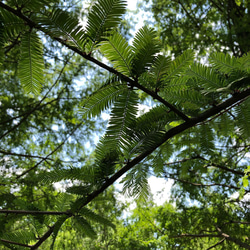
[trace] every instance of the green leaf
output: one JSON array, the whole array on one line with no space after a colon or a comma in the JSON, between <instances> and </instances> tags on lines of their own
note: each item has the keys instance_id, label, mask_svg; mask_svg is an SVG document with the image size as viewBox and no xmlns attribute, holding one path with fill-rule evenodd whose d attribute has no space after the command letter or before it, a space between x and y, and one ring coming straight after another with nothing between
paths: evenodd
<instances>
[{"instance_id":1,"label":"green leaf","mask_svg":"<svg viewBox=\"0 0 250 250\"><path fill-rule=\"evenodd\" d=\"M132 138L129 137L129 133L133 126L133 122L135 121L138 110L138 95L132 89L127 89L127 91L124 91L114 104L114 106L111 112L110 117L109 123L103 144L106 149L110 148L119 150L122 149L126 149L130 145Z\"/></svg>"},{"instance_id":2,"label":"green leaf","mask_svg":"<svg viewBox=\"0 0 250 250\"><path fill-rule=\"evenodd\" d=\"M77 47L80 49L83 47L83 43L86 37L85 38L85 33L78 19L67 12L57 8L58 9L55 9L50 13L44 16L34 19L42 26L46 29L47 33L60 38L66 41L67 43Z\"/></svg>"},{"instance_id":3,"label":"green leaf","mask_svg":"<svg viewBox=\"0 0 250 250\"><path fill-rule=\"evenodd\" d=\"M58 182L62 180L67 180L71 179L72 180L89 178L90 177L90 173L86 173L83 171L87 171L87 167L83 169L79 168L75 168L71 167L73 168L63 169L57 169L47 172L43 173L39 175L39 180L45 183L53 183ZM88 174L88 178L87 176Z\"/></svg>"},{"instance_id":4,"label":"green leaf","mask_svg":"<svg viewBox=\"0 0 250 250\"><path fill-rule=\"evenodd\" d=\"M132 48L129 46L127 41L123 38L121 34L117 33L114 33L113 35L107 38L107 41L102 42L100 48L100 50L105 57L112 63L114 68L120 72L126 75L131 75L131 62L133 54Z\"/></svg>"},{"instance_id":5,"label":"green leaf","mask_svg":"<svg viewBox=\"0 0 250 250\"><path fill-rule=\"evenodd\" d=\"M190 65L193 61L194 57L194 52L190 50L188 50L183 53L183 54L179 56L174 60L172 62L169 69L168 73L164 78L165 81L168 82L172 80L172 79L179 78L184 74Z\"/></svg>"},{"instance_id":6,"label":"green leaf","mask_svg":"<svg viewBox=\"0 0 250 250\"><path fill-rule=\"evenodd\" d=\"M164 77L167 73L169 69L171 63L171 59L170 57L166 57L162 55L158 55L155 59L155 60L150 71L154 78L154 83L156 87L157 87L161 86L164 82Z\"/></svg>"},{"instance_id":7,"label":"green leaf","mask_svg":"<svg viewBox=\"0 0 250 250\"><path fill-rule=\"evenodd\" d=\"M226 74L228 74L232 73L237 65L237 60L236 58L229 55L230 54L225 54L221 52L216 52L218 53L212 53L209 58L209 61L213 68L218 70Z\"/></svg>"},{"instance_id":8,"label":"green leaf","mask_svg":"<svg viewBox=\"0 0 250 250\"><path fill-rule=\"evenodd\" d=\"M3 23L4 31L3 29L3 34L1 37L2 40L3 38L6 42L7 41L10 39L16 38L19 34L27 29L27 27L25 26L23 21L15 15L8 11L2 8L0 8L1 19Z\"/></svg>"},{"instance_id":9,"label":"green leaf","mask_svg":"<svg viewBox=\"0 0 250 250\"><path fill-rule=\"evenodd\" d=\"M150 188L148 182L148 171L147 167L146 167L141 164L139 165L138 165L136 169L132 169L122 180L123 186L123 193L129 196L135 197L136 198L142 201L146 201L150 193Z\"/></svg>"},{"instance_id":10,"label":"green leaf","mask_svg":"<svg viewBox=\"0 0 250 250\"><path fill-rule=\"evenodd\" d=\"M246 53L248 54L244 54L242 57L238 58L237 59L237 60L239 64L238 66L240 70L243 70L249 73L250 73L250 53Z\"/></svg>"},{"instance_id":11,"label":"green leaf","mask_svg":"<svg viewBox=\"0 0 250 250\"><path fill-rule=\"evenodd\" d=\"M235 2L239 7L242 3L242 1L240 0L235 0Z\"/></svg>"},{"instance_id":12,"label":"green leaf","mask_svg":"<svg viewBox=\"0 0 250 250\"><path fill-rule=\"evenodd\" d=\"M249 138L250 136L250 114L249 110L250 100L249 97L245 102L235 108L236 114L237 115L235 119L237 122L237 126L241 135L247 138Z\"/></svg>"},{"instance_id":13,"label":"green leaf","mask_svg":"<svg viewBox=\"0 0 250 250\"><path fill-rule=\"evenodd\" d=\"M245 175L242 179L242 183L244 188L247 188L249 184L248 176Z\"/></svg>"},{"instance_id":14,"label":"green leaf","mask_svg":"<svg viewBox=\"0 0 250 250\"><path fill-rule=\"evenodd\" d=\"M227 85L227 83L224 79L219 76L213 68L203 65L199 63L195 63L188 69L187 74L190 75L192 77L194 77L197 82L197 85L201 87L202 89L202 93L204 93L206 94L211 92L218 91L223 88Z\"/></svg>"},{"instance_id":15,"label":"green leaf","mask_svg":"<svg viewBox=\"0 0 250 250\"><path fill-rule=\"evenodd\" d=\"M30 242L35 240L35 236L34 232L27 230L16 230L13 232L5 232L2 236L1 234L1 238L7 240L24 244L28 244Z\"/></svg>"},{"instance_id":16,"label":"green leaf","mask_svg":"<svg viewBox=\"0 0 250 250\"><path fill-rule=\"evenodd\" d=\"M137 76L149 69L149 68L153 63L155 58L155 54L159 52L160 52L160 44L158 38L157 40L157 35L156 31L152 28L147 28L149 27L144 26L137 32L134 39L132 44L132 48L134 52L133 60L132 65L133 63L133 73Z\"/></svg>"},{"instance_id":17,"label":"green leaf","mask_svg":"<svg viewBox=\"0 0 250 250\"><path fill-rule=\"evenodd\" d=\"M129 154L133 154L137 152L137 153L151 149L157 144L158 144L162 137L165 132L165 127L168 123L173 121L177 119L176 115L172 112L169 113L166 107L162 105L151 108L148 112L137 118L136 122L132 128L131 137L134 139L130 141L129 150Z\"/></svg>"},{"instance_id":18,"label":"green leaf","mask_svg":"<svg viewBox=\"0 0 250 250\"><path fill-rule=\"evenodd\" d=\"M89 209L85 207L84 207L78 212L85 217L86 217L91 220L104 225L112 227L114 229L115 229L115 225L107 219L105 218L101 215L95 213Z\"/></svg>"},{"instance_id":19,"label":"green leaf","mask_svg":"<svg viewBox=\"0 0 250 250\"><path fill-rule=\"evenodd\" d=\"M75 228L76 229L80 232L78 233L82 233L86 235L91 238L95 238L96 237L96 233L89 223L88 222L88 221L81 216L74 216L73 219L74 224Z\"/></svg>"},{"instance_id":20,"label":"green leaf","mask_svg":"<svg viewBox=\"0 0 250 250\"><path fill-rule=\"evenodd\" d=\"M100 89L99 89L88 98L85 103L83 103L84 106L82 110L81 109L81 114L85 117L93 117L100 114L101 112L110 107L113 103L123 92L127 90L127 86L121 84L121 86L106 86Z\"/></svg>"},{"instance_id":21,"label":"green leaf","mask_svg":"<svg viewBox=\"0 0 250 250\"><path fill-rule=\"evenodd\" d=\"M18 68L19 77L22 84L27 92L31 92L38 95L41 90L42 86L44 82L44 71L43 50L42 43L39 37L36 33L32 31L33 32L27 32L22 36L21 45L21 57L19 61Z\"/></svg>"},{"instance_id":22,"label":"green leaf","mask_svg":"<svg viewBox=\"0 0 250 250\"><path fill-rule=\"evenodd\" d=\"M46 7L50 5L54 1L44 0L15 0L14 2L16 6L20 7L18 8L22 7L23 10L27 11L27 9L33 11L41 11L41 9Z\"/></svg>"},{"instance_id":23,"label":"green leaf","mask_svg":"<svg viewBox=\"0 0 250 250\"><path fill-rule=\"evenodd\" d=\"M123 0L98 0L93 6L90 11L88 16L88 20L86 30L86 35L90 38L92 46L92 47L97 44L102 40L104 35L107 36L108 33L120 24L121 18L124 13L125 13L126 9L126 2ZM89 50L92 51L92 49Z\"/></svg>"}]
</instances>

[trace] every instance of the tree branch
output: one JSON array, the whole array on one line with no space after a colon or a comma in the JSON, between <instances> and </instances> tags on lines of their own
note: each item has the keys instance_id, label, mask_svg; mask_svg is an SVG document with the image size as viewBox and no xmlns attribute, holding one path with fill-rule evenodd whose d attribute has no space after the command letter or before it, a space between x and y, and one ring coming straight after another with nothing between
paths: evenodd
<instances>
[{"instance_id":1,"label":"tree branch","mask_svg":"<svg viewBox=\"0 0 250 250\"><path fill-rule=\"evenodd\" d=\"M164 165L166 166L168 165L172 165L182 163L190 160L199 159L203 160L207 162L209 163L204 167L214 167L219 168L224 170L235 174L238 175L244 176L244 172L237 170L232 169L225 166L222 166L222 165L211 162L205 158L199 155L189 158L186 158L178 161L165 163Z\"/></svg>"},{"instance_id":2,"label":"tree branch","mask_svg":"<svg viewBox=\"0 0 250 250\"><path fill-rule=\"evenodd\" d=\"M31 248L32 246L24 244L11 241L3 239L0 239L0 241L4 242L5 243L16 245L28 248Z\"/></svg>"},{"instance_id":3,"label":"tree branch","mask_svg":"<svg viewBox=\"0 0 250 250\"><path fill-rule=\"evenodd\" d=\"M198 238L215 237L222 237L221 235L215 234L180 234L182 235L173 236L169 236L169 238L183 238L185 237Z\"/></svg>"},{"instance_id":4,"label":"tree branch","mask_svg":"<svg viewBox=\"0 0 250 250\"><path fill-rule=\"evenodd\" d=\"M222 239L222 240L208 248L206 249L209 250L219 245L225 241L225 238Z\"/></svg>"},{"instance_id":5,"label":"tree branch","mask_svg":"<svg viewBox=\"0 0 250 250\"><path fill-rule=\"evenodd\" d=\"M250 249L250 245L247 244L241 241L240 240L230 236L228 234L224 233L223 233L221 229L217 227L217 231L224 237L227 239L225 240L231 241L240 246L246 249Z\"/></svg>"},{"instance_id":6,"label":"tree branch","mask_svg":"<svg viewBox=\"0 0 250 250\"><path fill-rule=\"evenodd\" d=\"M48 231L38 240L36 244L35 244L31 247L29 248L32 250L38 249L39 246L49 237L50 237L50 236L53 232L55 227L55 223L54 225L50 227Z\"/></svg>"},{"instance_id":7,"label":"tree branch","mask_svg":"<svg viewBox=\"0 0 250 250\"><path fill-rule=\"evenodd\" d=\"M178 5L179 3L186 14L188 18L192 20L195 25L197 29L200 29L200 26L195 18L192 16L191 15L187 10L183 4L182 1L178 0Z\"/></svg>"},{"instance_id":8,"label":"tree branch","mask_svg":"<svg viewBox=\"0 0 250 250\"><path fill-rule=\"evenodd\" d=\"M165 105L185 120L185 122L173 128L166 132L163 136L152 148L145 151L141 153L136 157L126 164L112 176L104 182L102 186L87 196L79 207L77 211L78 211L89 203L121 177L123 175L143 160L148 156L160 146L168 140L173 137L192 127L193 127L209 118L218 114L223 110L228 108L249 96L250 96L250 88L238 93L233 96L227 100L209 109L196 117L190 119L184 114L178 110L170 104L165 101ZM118 72L114 69L108 66L79 50L79 49L69 45L61 39L56 37L51 37L55 40L66 46L68 48L82 56L84 58L92 62L106 70L119 76L133 86L134 86L149 94L154 98L162 102L162 100L157 94L153 93L149 90L140 85L135 81L124 75ZM25 21L30 27L34 27L46 33L46 31L31 20L25 16L20 12L0 2L0 7L1 7L11 12ZM53 232L55 227L55 223L37 242L36 244L31 247L32 250L38 248ZM184 235L181 237L225 237L225 235L214 235ZM37 165L21 174L19 178L28 172L32 170L38 166L43 160L37 164ZM47 156L49 156L58 149L53 151ZM59 147L63 144L61 144L57 147Z\"/></svg>"},{"instance_id":9,"label":"tree branch","mask_svg":"<svg viewBox=\"0 0 250 250\"><path fill-rule=\"evenodd\" d=\"M200 157L198 158L205 161L209 163L208 164L206 167L214 167L219 168L224 170L235 174L238 175L244 176L244 172L228 168L229 167L224 166L211 162L205 158L201 156L197 156Z\"/></svg>"},{"instance_id":10,"label":"tree branch","mask_svg":"<svg viewBox=\"0 0 250 250\"><path fill-rule=\"evenodd\" d=\"M198 116L187 121L173 128L168 131L163 135L162 140L159 140L157 144L150 149L140 154L115 173L113 176L106 180L106 182L98 189L89 194L81 205L79 206L78 211L82 208L88 204L100 194L103 192L123 175L143 160L148 156L156 149L168 140L178 134L192 127L214 115L231 106L240 100L250 96L250 88L249 88L233 96L227 100L215 106L204 112ZM54 226L52 226L37 243L36 245L39 246L52 234ZM206 237L221 237L223 236L217 235L207 235ZM34 246L32 249L37 249L34 244Z\"/></svg>"},{"instance_id":11,"label":"tree branch","mask_svg":"<svg viewBox=\"0 0 250 250\"><path fill-rule=\"evenodd\" d=\"M37 211L21 210L12 210L0 209L0 213L9 214L16 214L33 215L67 215L71 216L74 215L70 212L65 212L49 211Z\"/></svg>"},{"instance_id":12,"label":"tree branch","mask_svg":"<svg viewBox=\"0 0 250 250\"><path fill-rule=\"evenodd\" d=\"M167 173L168 175L169 176L165 175L165 178L169 178L174 180L180 182L187 184L189 184L195 186L205 187L218 186L226 187L232 189L240 190L240 188L232 185L230 185L218 183L205 184L201 183L194 183L187 180L180 179L173 176L173 174Z\"/></svg>"},{"instance_id":13,"label":"tree branch","mask_svg":"<svg viewBox=\"0 0 250 250\"><path fill-rule=\"evenodd\" d=\"M19 11L1 2L0 3L0 7L1 7L12 13L18 17L23 20L31 27L33 27L41 31L52 38L60 43L89 61L93 62L95 64L111 73L112 73L118 76L124 80L132 86L133 86L143 91L169 108L185 121L188 121L189 119L187 116L171 104L169 103L154 92L146 88L138 83L138 82L119 72L113 68L92 57L90 54L87 54L76 47L70 45L65 41L59 37L55 37L50 34L42 27L24 15Z\"/></svg>"},{"instance_id":14,"label":"tree branch","mask_svg":"<svg viewBox=\"0 0 250 250\"><path fill-rule=\"evenodd\" d=\"M47 160L53 160L53 161L55 160L47 157L44 157L36 155L32 155L22 154L16 153L5 151L0 149L0 153L4 154L5 155L17 156L21 157L30 158L35 158Z\"/></svg>"}]
</instances>

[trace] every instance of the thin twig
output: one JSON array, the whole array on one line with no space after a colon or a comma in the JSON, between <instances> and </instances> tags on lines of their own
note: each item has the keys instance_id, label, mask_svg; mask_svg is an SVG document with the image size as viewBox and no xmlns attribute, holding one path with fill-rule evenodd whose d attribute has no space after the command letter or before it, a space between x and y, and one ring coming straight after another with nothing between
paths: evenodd
<instances>
[{"instance_id":1,"label":"thin twig","mask_svg":"<svg viewBox=\"0 0 250 250\"><path fill-rule=\"evenodd\" d=\"M80 123L72 130L70 134L68 134L64 140L53 150L45 157L40 161L37 163L32 167L26 170L22 173L19 175L17 175L16 179L18 179L25 175L31 171L35 169L42 163L45 161L60 148L63 146L70 136L72 136L75 132L83 123L82 121L81 123Z\"/></svg>"},{"instance_id":2,"label":"thin twig","mask_svg":"<svg viewBox=\"0 0 250 250\"><path fill-rule=\"evenodd\" d=\"M222 231L221 229L217 227L217 231L224 237L226 238L226 240L233 242L238 245L246 249L250 249L250 245L249 245L245 243L240 240L230 236L230 235L227 234L223 232Z\"/></svg>"},{"instance_id":3,"label":"thin twig","mask_svg":"<svg viewBox=\"0 0 250 250\"><path fill-rule=\"evenodd\" d=\"M209 250L219 245L224 242L226 238L224 238L217 243L206 249Z\"/></svg>"},{"instance_id":4,"label":"thin twig","mask_svg":"<svg viewBox=\"0 0 250 250\"><path fill-rule=\"evenodd\" d=\"M7 135L13 131L21 125L34 111L38 109L41 104L47 97L50 92L59 81L60 78L67 64L66 62L65 64L62 68L59 75L58 76L55 82L49 89L44 96L38 103L37 105L28 112L27 113L21 120L20 122L7 131L2 135L0 136L0 140ZM2 3L0 1L0 7Z\"/></svg>"},{"instance_id":5,"label":"thin twig","mask_svg":"<svg viewBox=\"0 0 250 250\"><path fill-rule=\"evenodd\" d=\"M32 246L25 244L20 243L7 240L3 239L0 239L0 241L4 242L5 243L16 245L28 248L31 248Z\"/></svg>"},{"instance_id":6,"label":"thin twig","mask_svg":"<svg viewBox=\"0 0 250 250\"><path fill-rule=\"evenodd\" d=\"M202 183L194 183L187 180L184 180L173 176L173 174L167 173L169 175L165 175L165 178L169 178L174 180L180 182L187 184L193 185L194 186L207 187L218 186L227 187L227 188L239 190L241 188L231 185L230 185L219 183L204 184Z\"/></svg>"},{"instance_id":7,"label":"thin twig","mask_svg":"<svg viewBox=\"0 0 250 250\"><path fill-rule=\"evenodd\" d=\"M16 214L33 215L67 215L72 216L73 214L69 212L65 212L51 211L39 211L23 210L14 210L0 209L0 213L9 214Z\"/></svg>"}]
</instances>

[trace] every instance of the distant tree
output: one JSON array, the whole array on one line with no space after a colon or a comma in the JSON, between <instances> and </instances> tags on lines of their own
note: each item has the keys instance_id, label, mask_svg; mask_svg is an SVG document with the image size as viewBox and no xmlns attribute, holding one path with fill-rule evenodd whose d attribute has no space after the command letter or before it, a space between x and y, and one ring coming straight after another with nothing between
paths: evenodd
<instances>
[{"instance_id":1,"label":"distant tree","mask_svg":"<svg viewBox=\"0 0 250 250\"><path fill-rule=\"evenodd\" d=\"M209 56L207 65L203 65L195 60L195 51L189 50L174 58L163 53L163 47L155 30L146 26L137 31L131 46L118 29L127 7L123 0L99 0L92 5L88 13L86 25L83 24L80 8L68 2L34 1L0 1L1 38L2 53L1 62L1 88L4 93L1 97L1 152L2 158L0 228L1 244L11 249L35 249L46 246L56 247L56 238L67 232L95 238L101 230L96 223L115 228L116 221L109 212L105 214L98 206L98 199L119 179L123 176L124 192L141 201L147 199L150 192L147 177L153 175L175 180L172 195L172 202L175 207L172 213L177 222L170 220L173 229L160 219L159 224L170 245L189 249L196 246L202 248L218 245L249 249L249 200L245 197L248 192L250 118L249 106L250 55L236 58L228 54L214 53ZM110 111L110 119L105 133L92 153L87 154L85 144L93 131L97 134L101 129L98 117L105 110ZM139 106L149 99L154 103L149 111L139 115ZM156 243L137 242L137 247L154 247ZM79 92L75 80L88 81ZM206 231L211 242L198 237ZM143 232L142 238L148 233L150 240L156 234L151 231ZM61 181L61 193L53 185ZM128 231L125 237L132 238ZM132 246L133 241L128 241L128 246ZM240 196L234 199L235 192ZM107 195L112 204L112 197Z\"/></svg>"},{"instance_id":2,"label":"distant tree","mask_svg":"<svg viewBox=\"0 0 250 250\"><path fill-rule=\"evenodd\" d=\"M152 8L160 33L165 45L165 48L172 51L175 55L179 55L188 49L193 49L204 55L209 51L211 53L215 51L226 52L232 52L234 56L240 56L250 51L249 38L250 40L250 17L249 13L250 9L250 4L248 0L195 0L190 1L176 0L171 1L165 0L153 0Z\"/></svg>"}]
</instances>

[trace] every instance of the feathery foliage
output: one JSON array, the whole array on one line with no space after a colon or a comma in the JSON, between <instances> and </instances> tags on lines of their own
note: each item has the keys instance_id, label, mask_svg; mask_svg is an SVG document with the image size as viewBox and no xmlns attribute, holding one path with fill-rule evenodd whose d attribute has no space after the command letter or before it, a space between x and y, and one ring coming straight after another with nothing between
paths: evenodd
<instances>
[{"instance_id":1,"label":"feathery foliage","mask_svg":"<svg viewBox=\"0 0 250 250\"><path fill-rule=\"evenodd\" d=\"M179 57L165 56L156 31L145 26L137 31L131 45L119 29L126 5L123 0L97 0L90 8L85 28L82 24L73 7L67 9L61 1L19 1L0 2L0 33L4 40L0 44L4 50L1 75L3 94L0 98L1 114L0 154L1 154L0 212L7 215L0 217L2 243L11 249L13 245L35 249L49 246L55 248L63 230L70 228L83 241L86 236L98 240L100 228L115 227L117 220L110 221L105 218L105 209L110 200L100 205L97 198L122 177L123 193L145 202L150 195L148 177L153 173L160 177L174 180L175 184L172 188L172 197L176 205L176 213L171 210L179 224L174 226L172 219L157 232L168 239L167 246L183 246L181 242L173 239L185 238L187 229L183 223L187 210L191 236L210 230L217 238L224 237L225 247L243 247L247 240L242 237L250 232L245 226L249 223L249 205L241 199L249 190L246 170L250 162L248 155L249 149L250 123L249 100L250 71L249 54L239 59L219 52L210 56L208 66L194 61L195 52L190 50L183 52ZM189 205L193 203L210 211L214 223L210 226L205 214ZM109 119L105 134L99 118L104 110L109 112ZM91 134L101 138L94 149L94 142L86 143ZM191 226L192 214L201 216L199 225ZM240 192L240 199L231 202L234 192ZM166 237L164 229L173 231L176 235ZM191 247L207 246L199 240ZM150 102L146 110L140 113L140 108ZM18 59L18 73L14 70ZM19 228L25 228L23 235ZM79 82L84 82L83 88Z\"/></svg>"},{"instance_id":2,"label":"feathery foliage","mask_svg":"<svg viewBox=\"0 0 250 250\"><path fill-rule=\"evenodd\" d=\"M105 57L112 63L115 69L124 74L128 76L132 75L131 74L131 62L133 54L132 53L132 49L128 44L128 43L125 39L121 34L115 32L112 36L108 37L107 41L102 42L101 47L100 45L100 50Z\"/></svg>"},{"instance_id":3,"label":"feathery foliage","mask_svg":"<svg viewBox=\"0 0 250 250\"><path fill-rule=\"evenodd\" d=\"M20 49L21 51L20 60L18 65L19 69L19 76L20 80L27 92L32 92L37 95L40 91L44 80L44 71L43 52L42 43L38 35L34 32L26 32L22 37L21 45Z\"/></svg>"},{"instance_id":4,"label":"feathery foliage","mask_svg":"<svg viewBox=\"0 0 250 250\"><path fill-rule=\"evenodd\" d=\"M141 73L145 72L152 64L154 61L154 57L156 53L160 52L160 43L157 37L156 31L152 28L149 28L145 26L139 30L136 34L133 41L132 46L134 53L132 64L133 66L133 74L138 77Z\"/></svg>"},{"instance_id":5,"label":"feathery foliage","mask_svg":"<svg viewBox=\"0 0 250 250\"><path fill-rule=\"evenodd\" d=\"M98 115L103 111L109 108L110 108L113 103L123 92L127 90L127 86L126 85L120 86L114 86L110 85L112 86L106 86L101 89L100 89L91 95L88 100L86 100L84 104L83 102L84 107L82 111L83 117L92 117Z\"/></svg>"},{"instance_id":6,"label":"feathery foliage","mask_svg":"<svg viewBox=\"0 0 250 250\"><path fill-rule=\"evenodd\" d=\"M85 34L83 30L83 28L80 24L78 19L76 17L72 16L67 12L60 9L55 9L50 13L46 13L46 11L44 16L38 17L38 21L39 23L45 30L48 34L53 34L53 36L58 37L68 42L68 43L81 49L83 45L83 42L85 38Z\"/></svg>"},{"instance_id":7,"label":"feathery foliage","mask_svg":"<svg viewBox=\"0 0 250 250\"><path fill-rule=\"evenodd\" d=\"M126 8L126 4L125 1L117 0L99 0L92 6L91 10L88 15L88 20L86 28L86 34L90 41L91 48L88 50L91 52L94 46L104 39L104 36L107 36L110 32L111 31L118 26L121 20L121 16L125 13Z\"/></svg>"}]
</instances>

